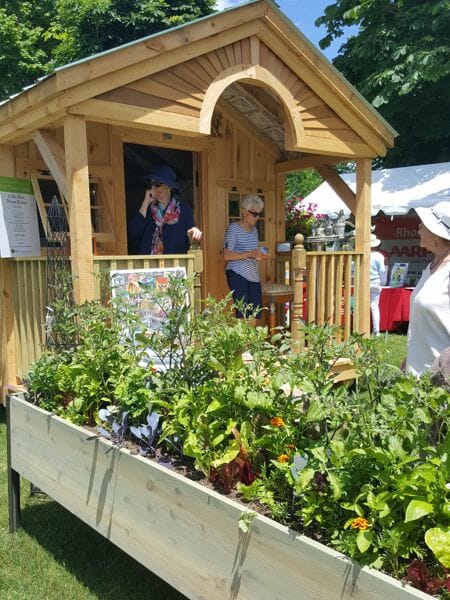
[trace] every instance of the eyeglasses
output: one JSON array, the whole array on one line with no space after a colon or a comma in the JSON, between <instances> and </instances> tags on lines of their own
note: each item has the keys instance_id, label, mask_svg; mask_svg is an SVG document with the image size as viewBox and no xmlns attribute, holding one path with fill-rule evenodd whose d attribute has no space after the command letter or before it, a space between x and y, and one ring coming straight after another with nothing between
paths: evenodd
<instances>
[{"instance_id":1,"label":"eyeglasses","mask_svg":"<svg viewBox=\"0 0 450 600\"><path fill-rule=\"evenodd\" d=\"M255 218L258 218L261 214L261 212L253 211L247 209L247 212Z\"/></svg>"},{"instance_id":2,"label":"eyeglasses","mask_svg":"<svg viewBox=\"0 0 450 600\"><path fill-rule=\"evenodd\" d=\"M161 182L154 180L150 180L149 182L149 186L158 188L166 184L164 184Z\"/></svg>"}]
</instances>

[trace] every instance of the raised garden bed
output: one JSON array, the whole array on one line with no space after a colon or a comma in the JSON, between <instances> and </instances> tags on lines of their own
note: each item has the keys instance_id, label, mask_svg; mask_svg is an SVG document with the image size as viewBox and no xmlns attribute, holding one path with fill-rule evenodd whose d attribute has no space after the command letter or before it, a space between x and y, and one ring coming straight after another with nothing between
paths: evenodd
<instances>
[{"instance_id":1,"label":"raised garden bed","mask_svg":"<svg viewBox=\"0 0 450 600\"><path fill-rule=\"evenodd\" d=\"M10 508L10 526L13 531L19 525L18 502L18 477L23 476L124 551L191 599L288 600L299 598L321 600L430 599L428 595L379 572L359 565L346 557L261 515L257 515L246 534L239 526L243 506L151 461L114 446L106 440L95 438L87 430L69 423L27 402L19 395L12 395L8 401Z\"/></svg>"}]
</instances>

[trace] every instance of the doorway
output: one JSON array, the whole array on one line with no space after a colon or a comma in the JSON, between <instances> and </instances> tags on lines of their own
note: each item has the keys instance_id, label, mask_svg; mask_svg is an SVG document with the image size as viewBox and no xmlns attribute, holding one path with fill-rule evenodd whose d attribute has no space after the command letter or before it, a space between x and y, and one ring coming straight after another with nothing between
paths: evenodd
<instances>
[{"instance_id":1,"label":"doorway","mask_svg":"<svg viewBox=\"0 0 450 600\"><path fill-rule=\"evenodd\" d=\"M180 189L180 196L194 211L196 223L199 222L198 190L197 161L196 153L190 151L128 143L123 143L124 155L125 188L127 224L139 209L145 194L145 179L153 167L167 165L175 171L177 183ZM134 251L128 239L129 247L129 253L133 255Z\"/></svg>"}]
</instances>

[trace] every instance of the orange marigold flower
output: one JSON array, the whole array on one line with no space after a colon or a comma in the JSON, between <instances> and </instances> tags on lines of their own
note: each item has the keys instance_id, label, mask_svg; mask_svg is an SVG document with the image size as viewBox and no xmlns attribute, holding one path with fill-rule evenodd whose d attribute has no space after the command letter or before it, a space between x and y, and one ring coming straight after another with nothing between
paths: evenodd
<instances>
[{"instance_id":1,"label":"orange marigold flower","mask_svg":"<svg viewBox=\"0 0 450 600\"><path fill-rule=\"evenodd\" d=\"M362 517L357 517L352 520L351 525L352 528L362 530L367 530L369 527L369 523L367 519Z\"/></svg>"},{"instance_id":2,"label":"orange marigold flower","mask_svg":"<svg viewBox=\"0 0 450 600\"><path fill-rule=\"evenodd\" d=\"M278 462L285 463L289 462L289 456L286 454L281 454L277 459Z\"/></svg>"},{"instance_id":3,"label":"orange marigold flower","mask_svg":"<svg viewBox=\"0 0 450 600\"><path fill-rule=\"evenodd\" d=\"M291 451L295 449L297 447L293 444L288 444L286 447L287 450L291 450Z\"/></svg>"},{"instance_id":4,"label":"orange marigold flower","mask_svg":"<svg viewBox=\"0 0 450 600\"><path fill-rule=\"evenodd\" d=\"M283 418L281 417L272 417L270 421L271 425L275 427L283 427L285 424L285 422Z\"/></svg>"}]
</instances>

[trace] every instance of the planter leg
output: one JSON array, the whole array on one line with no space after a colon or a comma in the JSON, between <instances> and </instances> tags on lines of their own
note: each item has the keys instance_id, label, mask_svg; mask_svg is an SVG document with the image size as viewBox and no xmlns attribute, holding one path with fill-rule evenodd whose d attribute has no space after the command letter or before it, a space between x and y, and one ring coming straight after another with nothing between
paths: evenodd
<instances>
[{"instance_id":1,"label":"planter leg","mask_svg":"<svg viewBox=\"0 0 450 600\"><path fill-rule=\"evenodd\" d=\"M11 466L11 438L9 396L7 396L6 401L7 438L7 462L8 484L9 525L9 529L10 533L15 533L20 527L20 475Z\"/></svg>"}]
</instances>

